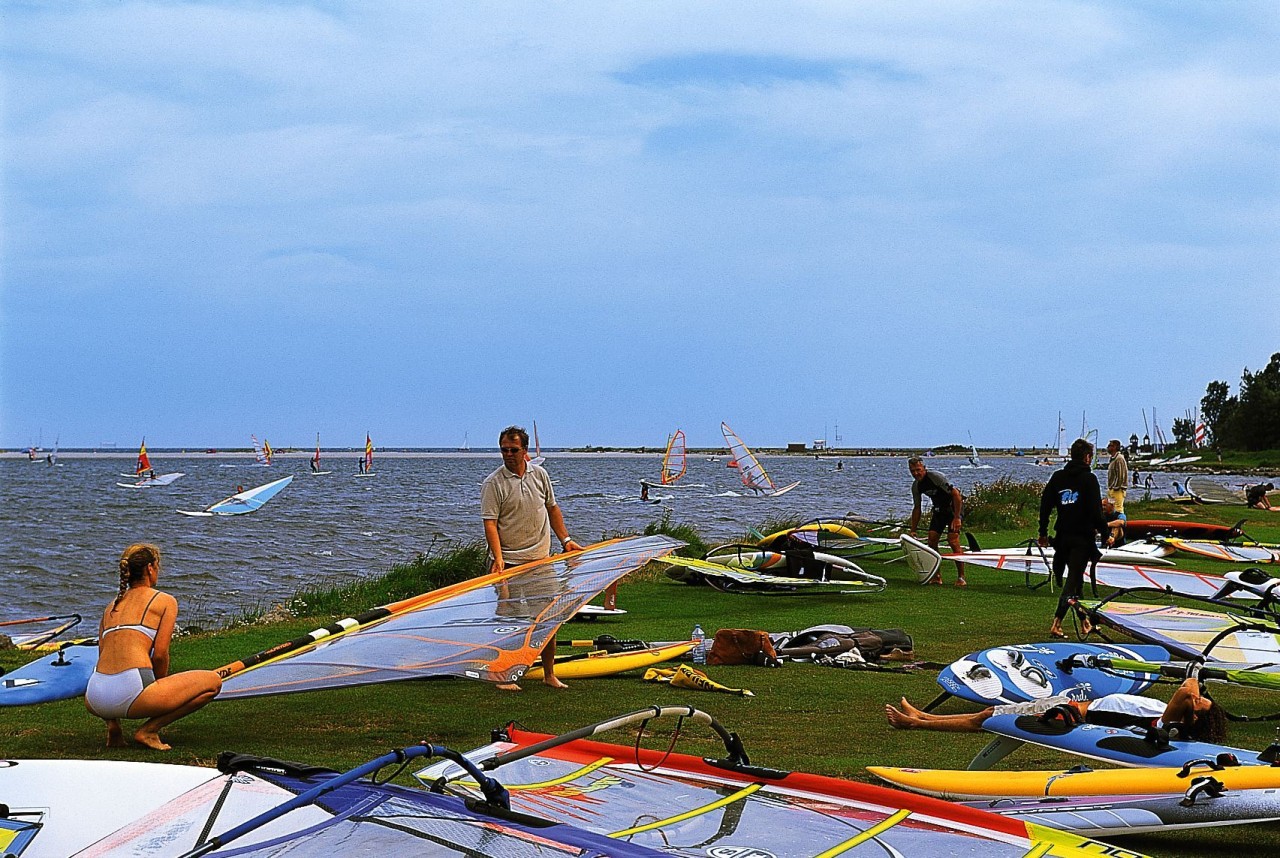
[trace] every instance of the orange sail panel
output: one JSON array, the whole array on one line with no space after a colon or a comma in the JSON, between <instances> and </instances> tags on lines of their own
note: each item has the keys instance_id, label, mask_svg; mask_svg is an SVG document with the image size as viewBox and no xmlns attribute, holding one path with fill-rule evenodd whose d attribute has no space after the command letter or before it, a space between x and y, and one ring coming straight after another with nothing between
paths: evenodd
<instances>
[{"instance_id":1,"label":"orange sail panel","mask_svg":"<svg viewBox=\"0 0 1280 858\"><path fill-rule=\"evenodd\" d=\"M135 470L135 475L140 475L151 470L152 466L149 460L144 438L141 444L140 451L137 460Z\"/></svg>"},{"instance_id":2,"label":"orange sail panel","mask_svg":"<svg viewBox=\"0 0 1280 858\"><path fill-rule=\"evenodd\" d=\"M346 619L219 669L225 680L219 700L307 691L434 676L458 676L494 682L518 681L562 625L598 593L650 560L673 552L684 543L665 536L634 536L601 542L588 548L471 579Z\"/></svg>"}]
</instances>

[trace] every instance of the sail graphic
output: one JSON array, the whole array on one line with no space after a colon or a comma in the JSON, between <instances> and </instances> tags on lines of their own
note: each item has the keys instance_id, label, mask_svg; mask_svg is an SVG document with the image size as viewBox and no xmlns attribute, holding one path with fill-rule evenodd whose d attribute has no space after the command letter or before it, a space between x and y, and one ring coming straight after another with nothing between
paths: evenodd
<instances>
[{"instance_id":1,"label":"sail graphic","mask_svg":"<svg viewBox=\"0 0 1280 858\"><path fill-rule=\"evenodd\" d=\"M662 485L673 485L685 475L687 467L687 455L684 431L678 429L669 439L662 463L661 480Z\"/></svg>"},{"instance_id":2,"label":"sail graphic","mask_svg":"<svg viewBox=\"0 0 1280 858\"><path fill-rule=\"evenodd\" d=\"M562 625L599 592L652 559L669 554L685 543L663 536L634 536L607 541L573 552L474 578L349 618L220 669L225 681L218 700L316 690L433 676L451 675L495 682L516 682L537 659L542 649Z\"/></svg>"},{"instance_id":3,"label":"sail graphic","mask_svg":"<svg viewBox=\"0 0 1280 858\"><path fill-rule=\"evenodd\" d=\"M151 470L152 466L150 462L145 443L145 436L141 444L135 468L135 477Z\"/></svg>"},{"instance_id":4,"label":"sail graphic","mask_svg":"<svg viewBox=\"0 0 1280 858\"><path fill-rule=\"evenodd\" d=\"M722 432L727 445L729 447L743 484L751 493L761 496L778 496L798 486L800 481L778 488L755 455L726 423L722 422Z\"/></svg>"}]
</instances>

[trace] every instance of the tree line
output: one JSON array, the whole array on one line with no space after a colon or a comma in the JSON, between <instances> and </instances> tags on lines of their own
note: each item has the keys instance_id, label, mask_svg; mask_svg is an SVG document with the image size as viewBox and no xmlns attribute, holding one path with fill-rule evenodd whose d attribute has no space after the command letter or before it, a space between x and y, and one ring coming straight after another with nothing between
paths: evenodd
<instances>
[{"instance_id":1,"label":"tree line","mask_svg":"<svg viewBox=\"0 0 1280 858\"><path fill-rule=\"evenodd\" d=\"M1256 372L1243 371L1237 394L1232 396L1229 384L1220 380L1210 382L1201 401L1201 415L1213 445L1224 448L1251 451L1280 449L1280 353L1275 353L1264 369Z\"/></svg>"}]
</instances>

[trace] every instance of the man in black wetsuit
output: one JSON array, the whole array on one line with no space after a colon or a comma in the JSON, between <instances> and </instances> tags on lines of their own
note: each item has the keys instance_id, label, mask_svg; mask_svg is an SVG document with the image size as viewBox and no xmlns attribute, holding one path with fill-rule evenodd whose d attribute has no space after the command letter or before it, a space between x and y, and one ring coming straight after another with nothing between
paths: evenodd
<instances>
[{"instance_id":1,"label":"man in black wetsuit","mask_svg":"<svg viewBox=\"0 0 1280 858\"><path fill-rule=\"evenodd\" d=\"M927 544L936 551L942 531L947 531L949 544L954 554L961 554L959 535L963 502L962 494L940 472L927 470L921 457L913 457L908 460L909 469L914 479L912 487L913 509L908 525L910 533L915 535L921 515L921 495L928 495L932 504L932 513L928 529ZM958 575L956 586L961 587L967 586L964 564L956 561ZM932 581L936 584L943 584L942 578L939 572Z\"/></svg>"},{"instance_id":2,"label":"man in black wetsuit","mask_svg":"<svg viewBox=\"0 0 1280 858\"><path fill-rule=\"evenodd\" d=\"M1269 510L1273 509L1267 497L1267 492L1274 489L1274 485L1270 482L1249 487L1246 492L1247 507Z\"/></svg>"},{"instance_id":3,"label":"man in black wetsuit","mask_svg":"<svg viewBox=\"0 0 1280 858\"><path fill-rule=\"evenodd\" d=\"M1063 639L1062 621L1070 607L1069 601L1081 596L1085 569L1100 556L1095 541L1097 533L1106 533L1109 527L1103 517L1100 486L1091 469L1094 446L1082 437L1071 444L1069 463L1051 476L1042 493L1040 506L1038 543L1042 548L1049 545L1047 534L1050 513L1056 509L1055 535L1052 543L1054 550L1052 573L1055 579L1062 580L1064 568L1067 574L1051 627L1051 636Z\"/></svg>"}]
</instances>

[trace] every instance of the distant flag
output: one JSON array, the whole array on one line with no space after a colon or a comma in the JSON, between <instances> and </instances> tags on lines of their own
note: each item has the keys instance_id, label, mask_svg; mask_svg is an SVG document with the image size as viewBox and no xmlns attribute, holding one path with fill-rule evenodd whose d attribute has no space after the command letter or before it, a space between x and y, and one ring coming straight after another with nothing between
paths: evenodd
<instances>
[{"instance_id":1,"label":"distant flag","mask_svg":"<svg viewBox=\"0 0 1280 858\"><path fill-rule=\"evenodd\" d=\"M1197 448L1203 446L1207 437L1207 428L1202 419L1196 423L1194 437L1194 444Z\"/></svg>"}]
</instances>

